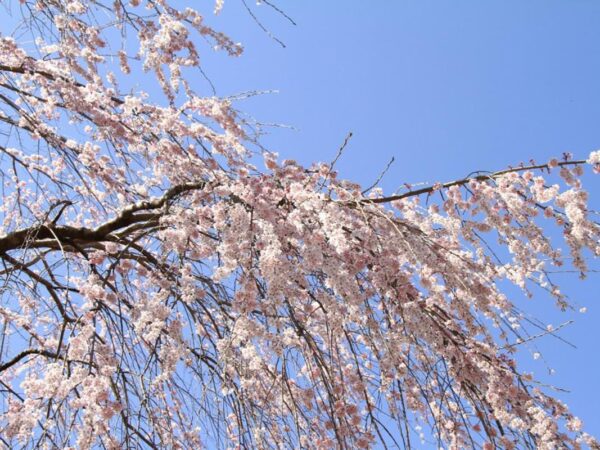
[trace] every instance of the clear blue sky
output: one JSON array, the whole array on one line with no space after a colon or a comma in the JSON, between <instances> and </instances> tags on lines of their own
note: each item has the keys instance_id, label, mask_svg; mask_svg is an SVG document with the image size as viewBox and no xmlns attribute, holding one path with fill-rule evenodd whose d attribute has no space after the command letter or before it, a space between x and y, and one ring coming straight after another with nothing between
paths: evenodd
<instances>
[{"instance_id":1,"label":"clear blue sky","mask_svg":"<svg viewBox=\"0 0 600 450\"><path fill-rule=\"evenodd\" d=\"M253 9L266 26L288 45L284 50L257 27L238 0L228 0L221 16L206 19L244 44L247 52L239 59L229 59L217 54L205 54L205 68L221 96L257 89L276 89L280 92L243 102L237 106L263 122L276 122L294 126L296 130L276 129L262 141L283 157L304 161L331 161L348 130L355 134L338 167L342 176L368 185L374 181L393 155L396 159L381 185L389 193L408 183L443 181L461 177L476 169L494 170L532 158L541 162L568 150L583 159L600 145L600 2L593 0L417 1L321 1L307 0L277 3L299 24L295 28L264 5ZM549 336L521 353L522 366L544 380L572 392L558 394L585 423L587 431L600 437L600 385L600 306L598 301L600 274L594 274L582 285L574 276L557 275L568 282L568 294L588 310L587 314L557 313L551 300L542 297L523 306L555 325L572 318L577 322L559 334L577 346L576 350ZM600 205L600 181L592 178L588 184L596 206ZM545 360L534 361L530 353L541 349ZM557 371L550 377L548 366ZM528 301L517 299L520 305Z\"/></svg>"}]
</instances>

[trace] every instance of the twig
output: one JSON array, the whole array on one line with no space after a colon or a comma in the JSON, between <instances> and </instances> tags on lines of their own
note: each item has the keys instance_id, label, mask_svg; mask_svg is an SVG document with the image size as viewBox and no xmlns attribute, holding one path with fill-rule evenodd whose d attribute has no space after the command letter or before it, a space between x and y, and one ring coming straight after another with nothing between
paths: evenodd
<instances>
[{"instance_id":1,"label":"twig","mask_svg":"<svg viewBox=\"0 0 600 450\"><path fill-rule=\"evenodd\" d=\"M318 190L322 189L327 181L327 179L331 173L335 165L341 156L350 139L353 135L353 133L349 132L345 138L336 155L332 162L330 163L328 171L326 176L325 177Z\"/></svg>"},{"instance_id":2,"label":"twig","mask_svg":"<svg viewBox=\"0 0 600 450\"><path fill-rule=\"evenodd\" d=\"M364 195L376 186L377 186L391 166L395 160L393 156L385 168L373 184L361 192L362 195Z\"/></svg>"}]
</instances>

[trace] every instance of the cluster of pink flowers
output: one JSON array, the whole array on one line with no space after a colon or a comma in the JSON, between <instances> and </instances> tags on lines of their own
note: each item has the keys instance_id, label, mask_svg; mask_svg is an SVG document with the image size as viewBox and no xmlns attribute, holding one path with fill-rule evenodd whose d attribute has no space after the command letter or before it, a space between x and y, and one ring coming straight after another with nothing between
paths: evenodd
<instances>
[{"instance_id":1,"label":"cluster of pink flowers","mask_svg":"<svg viewBox=\"0 0 600 450\"><path fill-rule=\"evenodd\" d=\"M433 439L449 448L600 448L563 404L534 387L532 377L519 373L514 355L525 325L516 302L500 289L508 280L531 296L535 285L544 289L564 308L571 307L561 289L548 278L549 267L567 265L586 275L586 258L600 254L600 229L588 212L588 195L581 185L585 162L565 158L385 197L378 188L363 196L360 186L338 178L331 164L305 166L263 151L264 170L259 169L251 129L240 119L229 100L194 95L186 70L199 66L199 35L235 56L242 47L206 25L197 10L180 10L165 0L106 3L66 0L23 2L54 32L39 37L37 48L0 36L1 123L12 130L9 145L0 148L4 187L0 215L0 257L6 281L0 294L0 311L5 337L0 352L0 437L8 447L86 448L138 446L152 448L372 448L384 442L409 448L421 439ZM122 88L134 75L159 84L166 98L152 101L147 94ZM561 230L570 255L564 256L546 230L554 226ZM586 160L596 173L600 166L600 151ZM127 32L137 36L139 47L132 52ZM89 17L108 16L106 23L89 23ZM498 253L490 250L489 240L497 240Z\"/></svg>"}]
</instances>

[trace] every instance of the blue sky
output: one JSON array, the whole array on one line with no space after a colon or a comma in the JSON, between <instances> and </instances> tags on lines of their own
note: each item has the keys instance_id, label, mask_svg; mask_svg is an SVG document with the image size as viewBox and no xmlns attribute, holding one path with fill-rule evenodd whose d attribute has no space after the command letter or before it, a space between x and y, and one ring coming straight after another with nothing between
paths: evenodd
<instances>
[{"instance_id":1,"label":"blue sky","mask_svg":"<svg viewBox=\"0 0 600 450\"><path fill-rule=\"evenodd\" d=\"M271 150L304 163L332 160L348 131L355 134L337 167L342 176L370 186L392 157L396 159L381 185L389 193L408 183L444 181L462 177L474 170L496 170L532 159L541 162L568 150L584 160L591 150L600 148L600 4L597 0L445 1L360 1L328 2L309 0L277 3L298 23L295 27L264 5L252 9L268 29L287 44L284 49L260 30L238 2L229 0L220 16L206 19L244 44L247 52L239 59L230 59L218 54L205 53L204 68L221 96L252 90L279 90L278 94L260 96L237 104L239 108L262 122L284 123L296 129L275 128L262 140ZM577 346L576 350L549 336L520 354L521 366L546 381L572 392L558 394L585 423L587 431L600 437L600 418L595 405L600 404L600 351L600 304L600 275L594 273L582 284L572 275L556 275L566 281L571 298L588 308L587 314L558 313L548 297L529 301L517 298L518 304L555 326L572 318L576 321L559 334ZM588 186L597 208L600 204L600 181L588 176ZM541 350L544 358L534 362L531 352ZM550 377L550 367L557 371Z\"/></svg>"}]
</instances>

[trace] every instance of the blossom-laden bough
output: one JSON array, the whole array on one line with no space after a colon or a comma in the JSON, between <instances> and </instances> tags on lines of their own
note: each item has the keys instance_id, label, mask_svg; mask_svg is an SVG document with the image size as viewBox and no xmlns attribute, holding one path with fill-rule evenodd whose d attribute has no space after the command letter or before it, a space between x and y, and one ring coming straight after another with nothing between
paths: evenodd
<instances>
[{"instance_id":1,"label":"blossom-laden bough","mask_svg":"<svg viewBox=\"0 0 600 450\"><path fill-rule=\"evenodd\" d=\"M263 151L266 170L256 168L257 142L228 100L196 95L192 81L200 68L199 37L235 56L242 48L207 25L199 12L170 5L166 0L122 1L25 0L10 5L16 32L0 37L1 166L2 188L0 251L2 265L0 369L0 443L7 448L322 448L420 448L419 434L446 448L599 448L596 440L582 431L581 421L515 367L516 344L526 339L519 308L500 287L508 281L529 293L536 286L546 290L563 309L571 306L559 287L550 280L546 269L566 263L585 275L587 257L600 254L599 227L590 217L580 179L586 164L598 171L600 152L591 153L588 162L565 158L467 178L386 198L376 190L363 195L360 186L338 179L331 165L319 164L306 168ZM570 253L564 256L548 234L549 227L561 229ZM155 80L157 96L134 91L135 79ZM506 255L498 255L483 238L497 240ZM560 184L548 184L553 173L561 176Z\"/></svg>"}]
</instances>

